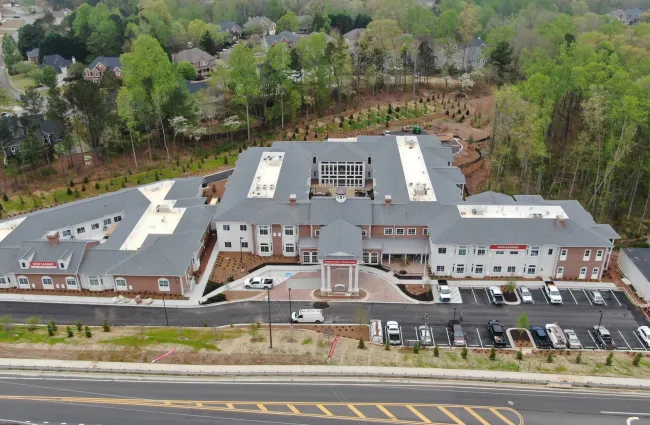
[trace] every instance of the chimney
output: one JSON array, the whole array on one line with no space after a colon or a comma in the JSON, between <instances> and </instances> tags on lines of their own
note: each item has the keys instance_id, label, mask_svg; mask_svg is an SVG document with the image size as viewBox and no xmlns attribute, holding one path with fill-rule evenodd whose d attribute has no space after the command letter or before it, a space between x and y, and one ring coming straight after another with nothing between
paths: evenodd
<instances>
[{"instance_id":1,"label":"chimney","mask_svg":"<svg viewBox=\"0 0 650 425\"><path fill-rule=\"evenodd\" d=\"M391 195L385 195L385 206L388 207L392 204L392 199Z\"/></svg>"},{"instance_id":2,"label":"chimney","mask_svg":"<svg viewBox=\"0 0 650 425\"><path fill-rule=\"evenodd\" d=\"M290 205L294 206L296 203L296 194L290 194L289 199L289 201Z\"/></svg>"},{"instance_id":3,"label":"chimney","mask_svg":"<svg viewBox=\"0 0 650 425\"><path fill-rule=\"evenodd\" d=\"M564 228L565 226L566 219L563 218L559 216L556 216L556 222L557 228Z\"/></svg>"},{"instance_id":4,"label":"chimney","mask_svg":"<svg viewBox=\"0 0 650 425\"><path fill-rule=\"evenodd\" d=\"M58 244L59 240L59 232L57 231L51 231L46 234L46 235L49 245L54 246Z\"/></svg>"}]
</instances>

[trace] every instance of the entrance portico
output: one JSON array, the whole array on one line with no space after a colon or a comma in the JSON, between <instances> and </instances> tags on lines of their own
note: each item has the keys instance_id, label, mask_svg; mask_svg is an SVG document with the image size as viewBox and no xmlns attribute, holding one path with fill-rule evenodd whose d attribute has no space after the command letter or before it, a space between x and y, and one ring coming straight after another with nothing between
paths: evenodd
<instances>
[{"instance_id":1,"label":"entrance portico","mask_svg":"<svg viewBox=\"0 0 650 425\"><path fill-rule=\"evenodd\" d=\"M344 292L356 294L359 292L359 267L362 254L361 229L339 218L331 224L321 228L318 244L318 257L321 267L321 294L327 295L336 292ZM332 268L348 268L347 281L332 281Z\"/></svg>"}]
</instances>

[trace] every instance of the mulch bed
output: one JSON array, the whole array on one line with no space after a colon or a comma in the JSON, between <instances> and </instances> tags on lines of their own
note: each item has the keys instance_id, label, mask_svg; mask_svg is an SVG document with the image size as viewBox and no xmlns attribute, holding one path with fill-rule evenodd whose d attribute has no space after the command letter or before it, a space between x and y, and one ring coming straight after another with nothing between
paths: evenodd
<instances>
[{"instance_id":1,"label":"mulch bed","mask_svg":"<svg viewBox=\"0 0 650 425\"><path fill-rule=\"evenodd\" d=\"M320 290L316 290L313 294L316 298L321 299L364 299L367 295L366 291L360 289L358 295L345 296L345 292L333 292L328 295L322 294Z\"/></svg>"},{"instance_id":2,"label":"mulch bed","mask_svg":"<svg viewBox=\"0 0 650 425\"><path fill-rule=\"evenodd\" d=\"M92 297L100 297L111 298L121 295L127 298L135 298L135 296L139 295L144 299L148 298L157 299L162 299L164 294L165 300L184 300L186 298L179 294L166 294L142 292L117 291L108 290L104 291L70 290L43 290L31 289L9 288L0 288L0 293L8 293L30 295L52 295L69 296Z\"/></svg>"},{"instance_id":3,"label":"mulch bed","mask_svg":"<svg viewBox=\"0 0 650 425\"><path fill-rule=\"evenodd\" d=\"M508 302L517 302L518 300L517 296L515 292L511 292L501 291L503 292L504 300Z\"/></svg>"},{"instance_id":4,"label":"mulch bed","mask_svg":"<svg viewBox=\"0 0 650 425\"><path fill-rule=\"evenodd\" d=\"M427 288L422 288L422 285L414 285L398 284L399 289L405 294L411 298L420 301L433 301L433 292L426 289Z\"/></svg>"},{"instance_id":5,"label":"mulch bed","mask_svg":"<svg viewBox=\"0 0 650 425\"><path fill-rule=\"evenodd\" d=\"M521 332L516 329L510 330L510 334L517 348L526 347L533 347L532 341L530 339L527 332L523 331Z\"/></svg>"}]
</instances>

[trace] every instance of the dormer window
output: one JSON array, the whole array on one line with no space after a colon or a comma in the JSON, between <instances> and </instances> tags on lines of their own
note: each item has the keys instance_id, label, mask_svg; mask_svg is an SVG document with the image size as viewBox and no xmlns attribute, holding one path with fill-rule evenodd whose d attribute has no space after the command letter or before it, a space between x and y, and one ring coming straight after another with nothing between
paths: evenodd
<instances>
[{"instance_id":1,"label":"dormer window","mask_svg":"<svg viewBox=\"0 0 650 425\"><path fill-rule=\"evenodd\" d=\"M66 268L64 263L60 263L59 265L61 269L65 269Z\"/></svg>"},{"instance_id":2,"label":"dormer window","mask_svg":"<svg viewBox=\"0 0 650 425\"><path fill-rule=\"evenodd\" d=\"M23 268L27 268L27 266L26 262L21 262L21 267Z\"/></svg>"}]
</instances>

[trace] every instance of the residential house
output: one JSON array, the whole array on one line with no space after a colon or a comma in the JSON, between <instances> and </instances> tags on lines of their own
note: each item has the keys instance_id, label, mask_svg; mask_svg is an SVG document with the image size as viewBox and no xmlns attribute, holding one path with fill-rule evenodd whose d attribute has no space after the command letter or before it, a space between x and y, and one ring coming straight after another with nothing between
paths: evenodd
<instances>
[{"instance_id":1,"label":"residential house","mask_svg":"<svg viewBox=\"0 0 650 425\"><path fill-rule=\"evenodd\" d=\"M484 53L489 46L479 37L467 43L464 47L455 42L452 47L453 51L451 56L447 55L446 46L438 44L434 50L437 64L438 67L453 66L461 71L471 71L483 68L488 61Z\"/></svg>"},{"instance_id":2,"label":"residential house","mask_svg":"<svg viewBox=\"0 0 650 425\"><path fill-rule=\"evenodd\" d=\"M303 35L292 32L286 31L282 31L280 34L264 36L261 42L262 47L269 48L278 43L286 43L289 47L293 49Z\"/></svg>"},{"instance_id":3,"label":"residential house","mask_svg":"<svg viewBox=\"0 0 650 425\"><path fill-rule=\"evenodd\" d=\"M41 116L25 117L19 117L15 115L10 115L0 118L2 127L6 126L7 132L3 131L7 136L0 140L0 143L5 159L19 154L23 143L29 131L34 131L40 138L43 142L43 146L52 146L61 141L65 133L65 129L64 124L58 121L45 119Z\"/></svg>"},{"instance_id":4,"label":"residential house","mask_svg":"<svg viewBox=\"0 0 650 425\"><path fill-rule=\"evenodd\" d=\"M349 51L351 54L355 54L356 50L357 50L358 44L362 35L366 30L365 28L358 28L350 31L342 35L348 45Z\"/></svg>"},{"instance_id":5,"label":"residential house","mask_svg":"<svg viewBox=\"0 0 650 425\"><path fill-rule=\"evenodd\" d=\"M216 64L216 58L208 53L198 48L192 48L184 50L172 55L172 60L175 62L181 62L186 61L191 63L195 68L197 72L197 77L204 78L208 76L210 72Z\"/></svg>"},{"instance_id":6,"label":"residential house","mask_svg":"<svg viewBox=\"0 0 650 425\"><path fill-rule=\"evenodd\" d=\"M312 16L308 15L299 15L301 16L297 16L299 27L297 31L298 34L309 34L312 30L314 18Z\"/></svg>"},{"instance_id":7,"label":"residential house","mask_svg":"<svg viewBox=\"0 0 650 425\"><path fill-rule=\"evenodd\" d=\"M256 16L258 17L249 18L247 22L244 25L244 29L255 33L259 33L263 35L274 35L276 32L276 23L263 16Z\"/></svg>"},{"instance_id":8,"label":"residential house","mask_svg":"<svg viewBox=\"0 0 650 425\"><path fill-rule=\"evenodd\" d=\"M34 48L26 53L28 61L33 64L34 64L38 65L39 61L39 48Z\"/></svg>"},{"instance_id":9,"label":"residential house","mask_svg":"<svg viewBox=\"0 0 650 425\"><path fill-rule=\"evenodd\" d=\"M76 62L74 57L70 60L64 58L57 54L53 54L51 55L47 55L43 57L43 62L41 67L50 66L56 70L57 76L57 80L60 85L68 76L68 67L72 64Z\"/></svg>"},{"instance_id":10,"label":"residential house","mask_svg":"<svg viewBox=\"0 0 650 425\"><path fill-rule=\"evenodd\" d=\"M616 9L609 14L613 19L617 20L622 23L625 23L627 19L627 16L625 11L621 9Z\"/></svg>"},{"instance_id":11,"label":"residential house","mask_svg":"<svg viewBox=\"0 0 650 425\"><path fill-rule=\"evenodd\" d=\"M210 87L208 82L208 80L192 82L186 81L185 84L190 94L194 97L199 108L199 115L201 120L209 120L215 118L219 113L223 111L225 106L225 97L223 92Z\"/></svg>"},{"instance_id":12,"label":"residential house","mask_svg":"<svg viewBox=\"0 0 650 425\"><path fill-rule=\"evenodd\" d=\"M627 25L632 25L640 21L645 11L643 9L639 8L632 8L634 9L629 9L625 10L626 20Z\"/></svg>"},{"instance_id":13,"label":"residential house","mask_svg":"<svg viewBox=\"0 0 650 425\"><path fill-rule=\"evenodd\" d=\"M106 72L111 72L118 77L121 77L121 63L119 57L112 57L98 56L92 61L84 71L84 79L98 83Z\"/></svg>"},{"instance_id":14,"label":"residential house","mask_svg":"<svg viewBox=\"0 0 650 425\"><path fill-rule=\"evenodd\" d=\"M243 33L243 28L235 22L233 21L225 21L217 24L217 26L221 28L222 31L228 31L236 38L242 37L241 36L242 31Z\"/></svg>"}]
</instances>

